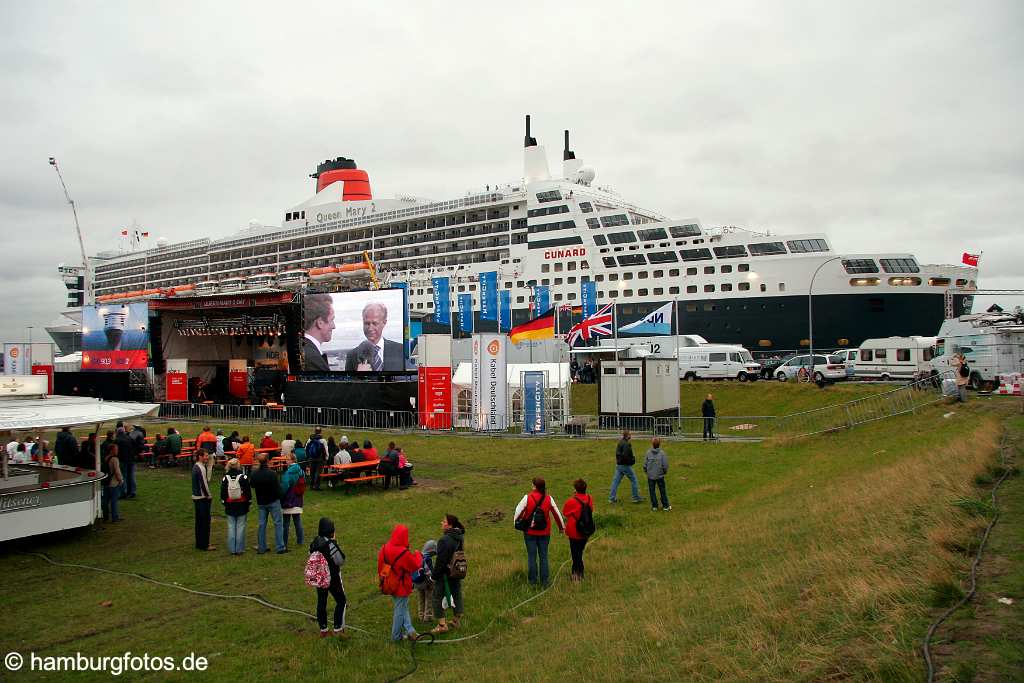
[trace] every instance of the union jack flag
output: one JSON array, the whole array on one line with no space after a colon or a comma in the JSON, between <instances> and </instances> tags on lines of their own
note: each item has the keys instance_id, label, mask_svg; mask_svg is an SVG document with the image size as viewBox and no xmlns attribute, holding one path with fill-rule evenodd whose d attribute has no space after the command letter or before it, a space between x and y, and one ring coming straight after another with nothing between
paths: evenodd
<instances>
[{"instance_id":1,"label":"union jack flag","mask_svg":"<svg viewBox=\"0 0 1024 683\"><path fill-rule=\"evenodd\" d=\"M588 341L594 337L612 335L613 309L613 303L609 303L599 309L596 313L573 326L567 334L565 339L571 348L580 340Z\"/></svg>"}]
</instances>

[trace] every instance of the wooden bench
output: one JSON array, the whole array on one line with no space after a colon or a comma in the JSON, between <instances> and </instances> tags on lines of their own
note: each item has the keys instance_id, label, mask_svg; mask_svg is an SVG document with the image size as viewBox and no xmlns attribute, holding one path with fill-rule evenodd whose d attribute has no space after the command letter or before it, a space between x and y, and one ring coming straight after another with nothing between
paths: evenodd
<instances>
[{"instance_id":1,"label":"wooden bench","mask_svg":"<svg viewBox=\"0 0 1024 683\"><path fill-rule=\"evenodd\" d=\"M384 479L386 475L376 474L372 474L370 475L365 475L360 477L350 478L343 479L342 481L349 484L369 481L370 482L380 479Z\"/></svg>"}]
</instances>

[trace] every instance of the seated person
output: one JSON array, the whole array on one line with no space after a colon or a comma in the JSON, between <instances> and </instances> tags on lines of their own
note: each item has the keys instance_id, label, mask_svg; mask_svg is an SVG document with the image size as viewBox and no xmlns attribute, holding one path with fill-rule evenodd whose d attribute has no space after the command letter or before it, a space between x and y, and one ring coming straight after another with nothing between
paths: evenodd
<instances>
[{"instance_id":1,"label":"seated person","mask_svg":"<svg viewBox=\"0 0 1024 683\"><path fill-rule=\"evenodd\" d=\"M352 463L363 462L367 459L359 447L358 442L353 442L349 450L350 458Z\"/></svg>"},{"instance_id":2,"label":"seated person","mask_svg":"<svg viewBox=\"0 0 1024 683\"><path fill-rule=\"evenodd\" d=\"M408 460L405 453L404 448L398 448L398 464L399 486L400 490L416 484L412 477L413 466Z\"/></svg>"},{"instance_id":3,"label":"seated person","mask_svg":"<svg viewBox=\"0 0 1024 683\"><path fill-rule=\"evenodd\" d=\"M379 459L379 455L377 449L373 447L371 440L364 440L362 452L363 450L364 459L368 461L375 460Z\"/></svg>"}]
</instances>

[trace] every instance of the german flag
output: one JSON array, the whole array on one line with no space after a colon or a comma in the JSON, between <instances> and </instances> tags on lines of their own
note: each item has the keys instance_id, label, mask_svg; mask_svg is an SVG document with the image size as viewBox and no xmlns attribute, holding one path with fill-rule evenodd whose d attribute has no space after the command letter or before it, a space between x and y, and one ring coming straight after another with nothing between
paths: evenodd
<instances>
[{"instance_id":1,"label":"german flag","mask_svg":"<svg viewBox=\"0 0 1024 683\"><path fill-rule=\"evenodd\" d=\"M509 333L510 340L513 344L517 344L527 341L532 341L554 338L555 316L555 308L550 308L547 312L524 323L511 329Z\"/></svg>"}]
</instances>

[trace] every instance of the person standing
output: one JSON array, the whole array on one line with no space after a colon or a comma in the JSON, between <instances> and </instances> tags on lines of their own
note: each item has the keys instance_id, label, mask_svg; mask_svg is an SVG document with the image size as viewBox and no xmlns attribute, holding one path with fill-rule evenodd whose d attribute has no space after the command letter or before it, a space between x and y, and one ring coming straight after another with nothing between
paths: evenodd
<instances>
[{"instance_id":1,"label":"person standing","mask_svg":"<svg viewBox=\"0 0 1024 683\"><path fill-rule=\"evenodd\" d=\"M124 482L120 466L117 445L111 438L101 464L101 472L107 476L103 481L103 488L101 492L101 508L104 521L116 522L121 521L118 503ZM110 437L111 433L107 432Z\"/></svg>"},{"instance_id":2,"label":"person standing","mask_svg":"<svg viewBox=\"0 0 1024 683\"><path fill-rule=\"evenodd\" d=\"M958 352L953 355L950 364L953 368L957 390L957 401L962 402L966 402L966 391L970 378L971 371L963 354Z\"/></svg>"},{"instance_id":3,"label":"person standing","mask_svg":"<svg viewBox=\"0 0 1024 683\"><path fill-rule=\"evenodd\" d=\"M587 509L592 522L593 516L593 498L587 494L587 483L582 479L577 479L573 484L575 492L573 496L569 498L563 507L563 515L566 521L566 535L569 539L570 551L572 562L572 581L583 581L584 573L583 552L589 537L589 533L584 533L585 529L581 529L580 520Z\"/></svg>"},{"instance_id":4,"label":"person standing","mask_svg":"<svg viewBox=\"0 0 1024 683\"><path fill-rule=\"evenodd\" d=\"M652 441L652 446L647 452L645 456L644 470L647 475L652 512L658 510L656 494L656 486L660 494L662 509L667 512L672 509L667 497L665 477L668 471L668 463L667 456L660 446L660 439L655 437Z\"/></svg>"},{"instance_id":5,"label":"person standing","mask_svg":"<svg viewBox=\"0 0 1024 683\"><path fill-rule=\"evenodd\" d=\"M452 576L453 559L457 551L463 550L465 528L456 516L447 514L441 520L442 536L437 540L436 556L433 563L432 574L434 589L432 599L433 614L438 620L438 625L430 632L436 634L447 632L450 628L458 628L464 612L463 597L461 587L461 577ZM454 613L450 622L446 624L446 613L443 601L447 594Z\"/></svg>"},{"instance_id":6,"label":"person standing","mask_svg":"<svg viewBox=\"0 0 1024 683\"><path fill-rule=\"evenodd\" d=\"M413 589L411 574L422 566L422 557L420 553L410 549L409 530L404 524L398 524L394 528L388 542L383 545L378 554L378 576L383 578L385 566L389 566L395 577L383 582L385 586L391 581L394 585L394 591L389 593L393 603L392 640L396 642L403 639L416 640L418 635L413 626L409 609L409 597Z\"/></svg>"},{"instance_id":7,"label":"person standing","mask_svg":"<svg viewBox=\"0 0 1024 683\"><path fill-rule=\"evenodd\" d=\"M515 509L514 519L522 523L525 544L527 549L528 569L528 580L530 584L537 584L548 585L549 579L548 549L551 531L551 515L553 511L561 534L565 532L565 524L558 507L553 498L546 493L546 481L540 477L535 477L532 481L534 489L523 497Z\"/></svg>"},{"instance_id":8,"label":"person standing","mask_svg":"<svg viewBox=\"0 0 1024 683\"><path fill-rule=\"evenodd\" d=\"M293 452L288 456L289 464L281 479L282 500L283 530L284 546L288 546L289 525L294 522L297 545L302 546L304 542L304 531L302 523L303 503L303 496L305 489L305 476L303 470L295 461L295 456Z\"/></svg>"},{"instance_id":9,"label":"person standing","mask_svg":"<svg viewBox=\"0 0 1024 683\"><path fill-rule=\"evenodd\" d=\"M195 512L195 543L198 550L209 551L216 550L215 546L210 545L210 531L212 498L207 479L206 464L211 456L207 452L201 451L192 469L192 496Z\"/></svg>"},{"instance_id":10,"label":"person standing","mask_svg":"<svg viewBox=\"0 0 1024 683\"><path fill-rule=\"evenodd\" d=\"M330 583L327 588L317 588L317 606L316 613L321 637L328 637L327 607L328 595L333 596L336 604L333 616L333 633L341 638L347 638L345 631L345 619L347 607L347 601L340 572L346 558L336 540L335 524L329 518L321 517L318 525L318 534L309 547L310 554L320 552L326 560L330 576Z\"/></svg>"},{"instance_id":11,"label":"person standing","mask_svg":"<svg viewBox=\"0 0 1024 683\"><path fill-rule=\"evenodd\" d=\"M220 497L225 509L227 520L227 542L229 552L234 556L242 555L245 548L245 535L247 515L251 505L252 492L249 477L242 471L238 458L231 458L226 465L226 472L221 482Z\"/></svg>"},{"instance_id":12,"label":"person standing","mask_svg":"<svg viewBox=\"0 0 1024 683\"><path fill-rule=\"evenodd\" d=\"M242 437L242 439L235 451L235 455L245 474L250 475L253 466L255 462L255 446L252 444L248 435Z\"/></svg>"},{"instance_id":13,"label":"person standing","mask_svg":"<svg viewBox=\"0 0 1024 683\"><path fill-rule=\"evenodd\" d=\"M118 455L124 477L124 498L129 499L136 498L135 461L136 454L134 442L124 427L120 427L115 438L118 448Z\"/></svg>"},{"instance_id":14,"label":"person standing","mask_svg":"<svg viewBox=\"0 0 1024 683\"><path fill-rule=\"evenodd\" d=\"M87 440L82 443L79 452L77 466L84 470L96 470L97 442L97 433L91 432L88 436Z\"/></svg>"},{"instance_id":15,"label":"person standing","mask_svg":"<svg viewBox=\"0 0 1024 683\"><path fill-rule=\"evenodd\" d=\"M616 503L618 487L623 477L629 478L631 484L632 502L637 503L643 502L640 497L637 479L633 469L635 458L632 449L630 432L626 429L616 447L616 469L611 488L609 499L609 503Z\"/></svg>"},{"instance_id":16,"label":"person standing","mask_svg":"<svg viewBox=\"0 0 1024 683\"><path fill-rule=\"evenodd\" d=\"M277 474L269 466L267 456L261 453L257 459L258 466L249 479L256 498L259 514L257 554L263 554L267 552L266 531L268 517L272 518L275 529L275 547L278 554L287 552L283 535L282 510L280 498L280 486Z\"/></svg>"},{"instance_id":17,"label":"person standing","mask_svg":"<svg viewBox=\"0 0 1024 683\"><path fill-rule=\"evenodd\" d=\"M703 440L707 441L715 439L714 432L714 428L716 416L716 411L713 399L713 395L709 393L706 397L701 406L701 412L703 419Z\"/></svg>"},{"instance_id":18,"label":"person standing","mask_svg":"<svg viewBox=\"0 0 1024 683\"><path fill-rule=\"evenodd\" d=\"M58 464L69 466L74 466L78 459L79 449L77 440L70 430L70 428L65 426L61 430L57 435L55 440L54 449L57 459Z\"/></svg>"},{"instance_id":19,"label":"person standing","mask_svg":"<svg viewBox=\"0 0 1024 683\"><path fill-rule=\"evenodd\" d=\"M316 427L314 432L310 437L305 448L306 458L309 463L311 480L311 485L314 490L320 490L320 471L327 452L327 448L322 436L322 427Z\"/></svg>"}]
</instances>

